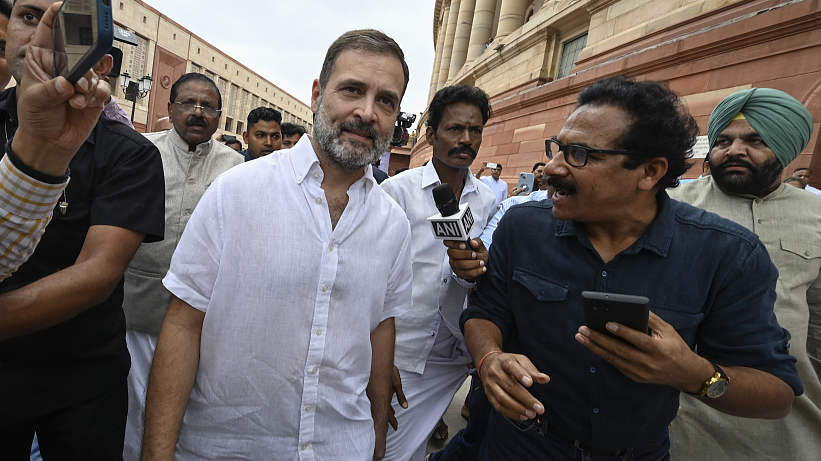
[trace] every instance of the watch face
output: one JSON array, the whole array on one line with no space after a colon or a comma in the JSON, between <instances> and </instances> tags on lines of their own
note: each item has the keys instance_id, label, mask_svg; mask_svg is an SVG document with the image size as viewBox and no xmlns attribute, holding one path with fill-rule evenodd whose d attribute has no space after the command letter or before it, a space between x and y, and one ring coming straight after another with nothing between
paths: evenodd
<instances>
[{"instance_id":1,"label":"watch face","mask_svg":"<svg viewBox=\"0 0 821 461\"><path fill-rule=\"evenodd\" d=\"M715 398L719 397L725 393L727 389L728 385L728 381L721 379L711 384L707 390L705 396L709 398Z\"/></svg>"}]
</instances>

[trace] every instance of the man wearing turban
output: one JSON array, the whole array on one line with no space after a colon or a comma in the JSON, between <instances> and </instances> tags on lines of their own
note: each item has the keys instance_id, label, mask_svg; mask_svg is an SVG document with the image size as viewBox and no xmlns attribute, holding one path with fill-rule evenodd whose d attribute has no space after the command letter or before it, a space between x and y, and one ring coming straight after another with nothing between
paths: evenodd
<instances>
[{"instance_id":1,"label":"man wearing turban","mask_svg":"<svg viewBox=\"0 0 821 461\"><path fill-rule=\"evenodd\" d=\"M790 353L795 356L805 393L795 398L791 414L780 420L746 419L723 414L685 395L681 396L681 409L670 431L672 459L817 460L821 450L821 383L818 360L821 344L821 197L781 184L780 178L784 169L807 145L812 134L812 118L809 111L797 100L782 91L764 88L753 88L732 94L719 103L708 121L709 163L712 175L689 183L668 192L671 197L715 213L742 225L758 234L779 272L775 310L779 323L792 334Z\"/></svg>"}]
</instances>

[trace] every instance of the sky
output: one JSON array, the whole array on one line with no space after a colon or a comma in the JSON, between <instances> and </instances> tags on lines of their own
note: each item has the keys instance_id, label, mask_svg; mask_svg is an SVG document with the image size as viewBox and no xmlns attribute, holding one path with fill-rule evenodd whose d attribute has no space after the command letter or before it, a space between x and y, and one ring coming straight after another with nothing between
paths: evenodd
<instances>
[{"instance_id":1,"label":"sky","mask_svg":"<svg viewBox=\"0 0 821 461\"><path fill-rule=\"evenodd\" d=\"M310 105L311 83L318 77L327 48L341 34L351 29L371 28L380 30L393 38L404 51L410 71L409 84L401 105L403 111L417 114L425 111L435 52L432 35L434 0L411 2L379 0L145 0L149 5L306 104Z\"/></svg>"}]
</instances>

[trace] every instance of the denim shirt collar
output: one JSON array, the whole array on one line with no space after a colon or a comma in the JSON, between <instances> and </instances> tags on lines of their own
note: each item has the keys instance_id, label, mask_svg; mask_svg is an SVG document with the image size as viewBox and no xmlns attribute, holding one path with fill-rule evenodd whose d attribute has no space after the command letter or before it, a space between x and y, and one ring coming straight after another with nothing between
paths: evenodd
<instances>
[{"instance_id":1,"label":"denim shirt collar","mask_svg":"<svg viewBox=\"0 0 821 461\"><path fill-rule=\"evenodd\" d=\"M662 257L667 257L670 245L673 240L675 215L674 207L670 206L671 199L663 189L656 196L658 207L658 214L640 238L620 254L635 254L644 249L651 251ZM577 237L583 245L592 247L580 223L573 221L559 221L556 228L555 237Z\"/></svg>"}]
</instances>

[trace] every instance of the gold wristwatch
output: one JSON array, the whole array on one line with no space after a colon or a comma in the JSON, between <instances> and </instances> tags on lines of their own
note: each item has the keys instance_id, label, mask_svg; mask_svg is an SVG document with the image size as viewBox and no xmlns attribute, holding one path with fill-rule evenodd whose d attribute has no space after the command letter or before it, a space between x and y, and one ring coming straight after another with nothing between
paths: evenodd
<instances>
[{"instance_id":1,"label":"gold wristwatch","mask_svg":"<svg viewBox=\"0 0 821 461\"><path fill-rule=\"evenodd\" d=\"M699 396L714 399L723 395L727 390L729 383L729 378L723 370L715 363L711 362L715 370L715 374L705 381L702 386L700 392L691 395Z\"/></svg>"}]
</instances>

